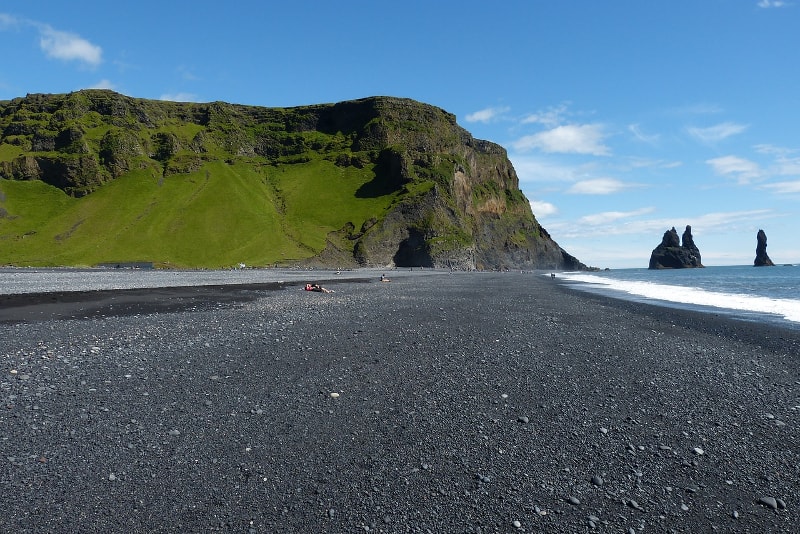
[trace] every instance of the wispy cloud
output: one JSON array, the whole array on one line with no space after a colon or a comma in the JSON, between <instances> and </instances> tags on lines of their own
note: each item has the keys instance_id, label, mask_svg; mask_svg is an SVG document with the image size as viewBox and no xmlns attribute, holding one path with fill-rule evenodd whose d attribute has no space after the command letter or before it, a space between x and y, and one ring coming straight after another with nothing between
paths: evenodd
<instances>
[{"instance_id":1,"label":"wispy cloud","mask_svg":"<svg viewBox=\"0 0 800 534\"><path fill-rule=\"evenodd\" d=\"M546 157L533 156L517 154L510 154L509 157L513 164L519 178L520 182L574 182L592 170L593 164L573 165L566 165L558 162L552 161Z\"/></svg>"},{"instance_id":2,"label":"wispy cloud","mask_svg":"<svg viewBox=\"0 0 800 534\"><path fill-rule=\"evenodd\" d=\"M658 134L648 134L644 133L638 124L632 124L628 126L629 133L630 131L636 140L652 145L656 144L659 141L660 137Z\"/></svg>"},{"instance_id":3,"label":"wispy cloud","mask_svg":"<svg viewBox=\"0 0 800 534\"><path fill-rule=\"evenodd\" d=\"M179 102L194 102L198 101L198 96L192 93L184 92L179 92L177 93L170 93L162 94L159 98L159 100Z\"/></svg>"},{"instance_id":4,"label":"wispy cloud","mask_svg":"<svg viewBox=\"0 0 800 534\"><path fill-rule=\"evenodd\" d=\"M691 224L694 236L702 236L722 232L726 233L736 228L760 227L765 220L781 216L770 209L708 213L697 215L692 214L674 217L640 218L648 207L630 212L621 212L630 215L604 221L602 214L584 216L576 221L563 221L557 224L550 224L548 229L551 233L557 230L560 238L571 239L603 237L618 235L640 235L652 241L655 247L662 233L672 227L682 228L687 224ZM612 219L615 212L609 212Z\"/></svg>"},{"instance_id":5,"label":"wispy cloud","mask_svg":"<svg viewBox=\"0 0 800 534\"><path fill-rule=\"evenodd\" d=\"M631 187L631 184L627 184L619 180L611 178L599 178L580 181L572 185L566 192L572 194L597 195L608 195L625 189Z\"/></svg>"},{"instance_id":6,"label":"wispy cloud","mask_svg":"<svg viewBox=\"0 0 800 534\"><path fill-rule=\"evenodd\" d=\"M762 188L769 190L776 194L800 194L800 180L795 181L789 181L779 182L768 184L763 185Z\"/></svg>"},{"instance_id":7,"label":"wispy cloud","mask_svg":"<svg viewBox=\"0 0 800 534\"><path fill-rule=\"evenodd\" d=\"M566 153L602 156L610 155L610 149L604 143L605 135L602 125L596 124L585 124L583 125L565 125L556 127L552 129L523 137L512 143L514 149L521 152L525 152L537 149L547 153Z\"/></svg>"},{"instance_id":8,"label":"wispy cloud","mask_svg":"<svg viewBox=\"0 0 800 534\"><path fill-rule=\"evenodd\" d=\"M0 30L4 30L17 25L18 23L18 19L11 15L4 13L0 13Z\"/></svg>"},{"instance_id":9,"label":"wispy cloud","mask_svg":"<svg viewBox=\"0 0 800 534\"><path fill-rule=\"evenodd\" d=\"M652 207L647 207L625 212L621 211L611 211L587 215L580 218L578 222L582 224L597 225L605 225L613 223L623 219L628 219L651 213L656 209Z\"/></svg>"},{"instance_id":10,"label":"wispy cloud","mask_svg":"<svg viewBox=\"0 0 800 534\"><path fill-rule=\"evenodd\" d=\"M540 219L543 219L558 213L558 208L554 204L544 201L531 200L530 202L531 208L535 216Z\"/></svg>"},{"instance_id":11,"label":"wispy cloud","mask_svg":"<svg viewBox=\"0 0 800 534\"><path fill-rule=\"evenodd\" d=\"M731 136L739 134L743 132L747 129L747 125L743 125L730 122L725 122L712 126L703 128L695 127L688 127L687 130L689 134L704 143L711 143L723 140Z\"/></svg>"},{"instance_id":12,"label":"wispy cloud","mask_svg":"<svg viewBox=\"0 0 800 534\"><path fill-rule=\"evenodd\" d=\"M784 7L788 5L788 3L784 1L780 0L759 0L756 5L761 8L775 8Z\"/></svg>"},{"instance_id":13,"label":"wispy cloud","mask_svg":"<svg viewBox=\"0 0 800 534\"><path fill-rule=\"evenodd\" d=\"M110 80L106 79L102 79L90 87L92 89L107 89L112 90L116 89L115 85Z\"/></svg>"},{"instance_id":14,"label":"wispy cloud","mask_svg":"<svg viewBox=\"0 0 800 534\"><path fill-rule=\"evenodd\" d=\"M57 30L47 25L39 25L40 41L40 46L43 52L49 57L66 61L77 61L85 63L92 66L96 66L102 62L102 49L76 34Z\"/></svg>"},{"instance_id":15,"label":"wispy cloud","mask_svg":"<svg viewBox=\"0 0 800 534\"><path fill-rule=\"evenodd\" d=\"M706 160L706 163L711 166L715 173L722 176L735 178L738 184L745 185L764 178L764 172L757 163L751 161L737 156L730 155Z\"/></svg>"},{"instance_id":16,"label":"wispy cloud","mask_svg":"<svg viewBox=\"0 0 800 534\"><path fill-rule=\"evenodd\" d=\"M510 111L510 107L490 107L468 114L465 118L466 122L473 123L477 122L484 123L488 123L498 119L498 118Z\"/></svg>"},{"instance_id":17,"label":"wispy cloud","mask_svg":"<svg viewBox=\"0 0 800 534\"><path fill-rule=\"evenodd\" d=\"M557 106L547 108L547 109L527 115L520 122L523 124L541 124L548 127L553 127L561 124L567 112L567 104L564 103Z\"/></svg>"}]
</instances>

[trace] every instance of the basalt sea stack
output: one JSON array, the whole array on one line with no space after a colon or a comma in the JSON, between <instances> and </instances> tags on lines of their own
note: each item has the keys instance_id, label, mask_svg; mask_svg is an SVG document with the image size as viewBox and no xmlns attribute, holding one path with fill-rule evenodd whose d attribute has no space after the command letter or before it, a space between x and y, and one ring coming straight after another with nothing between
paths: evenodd
<instances>
[{"instance_id":1,"label":"basalt sea stack","mask_svg":"<svg viewBox=\"0 0 800 534\"><path fill-rule=\"evenodd\" d=\"M682 237L682 243L674 226L671 230L666 231L661 242L652 252L649 265L649 269L665 269L698 268L702 267L700 251L694 242L691 230L691 226L687 225Z\"/></svg>"},{"instance_id":2,"label":"basalt sea stack","mask_svg":"<svg viewBox=\"0 0 800 534\"><path fill-rule=\"evenodd\" d=\"M754 266L774 266L774 264L767 254L767 237L764 231L760 229L757 234L757 239L756 256L754 262Z\"/></svg>"}]
</instances>

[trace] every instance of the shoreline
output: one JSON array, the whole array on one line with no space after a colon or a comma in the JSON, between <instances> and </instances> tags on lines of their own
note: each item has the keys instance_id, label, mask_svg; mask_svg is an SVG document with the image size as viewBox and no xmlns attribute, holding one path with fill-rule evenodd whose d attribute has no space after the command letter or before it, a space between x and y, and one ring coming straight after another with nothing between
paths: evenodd
<instances>
[{"instance_id":1,"label":"shoreline","mask_svg":"<svg viewBox=\"0 0 800 534\"><path fill-rule=\"evenodd\" d=\"M79 531L408 532L489 532L678 531L792 532L800 517L797 489L800 478L800 370L800 332L708 314L632 302L578 291L544 277L511 272L398 277L385 285L376 280L331 280L331 295L276 287L241 287L230 301L220 300L231 288L209 290L180 310L143 309L128 314L1 324L3 369L0 380L0 480L5 507L0 530L23 532ZM182 288L188 300L195 288Z\"/></svg>"}]
</instances>

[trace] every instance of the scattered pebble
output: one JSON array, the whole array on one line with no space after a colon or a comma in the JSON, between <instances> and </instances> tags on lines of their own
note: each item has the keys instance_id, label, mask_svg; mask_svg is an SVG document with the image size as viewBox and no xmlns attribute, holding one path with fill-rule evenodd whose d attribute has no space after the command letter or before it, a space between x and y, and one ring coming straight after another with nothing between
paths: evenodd
<instances>
[{"instance_id":1,"label":"scattered pebble","mask_svg":"<svg viewBox=\"0 0 800 534\"><path fill-rule=\"evenodd\" d=\"M604 484L604 480L601 476L597 475L594 475L591 479L591 483L595 486L601 486Z\"/></svg>"},{"instance_id":2,"label":"scattered pebble","mask_svg":"<svg viewBox=\"0 0 800 534\"><path fill-rule=\"evenodd\" d=\"M573 496L571 496L567 498L567 502L573 505L580 505L580 500L577 498Z\"/></svg>"},{"instance_id":3,"label":"scattered pebble","mask_svg":"<svg viewBox=\"0 0 800 534\"><path fill-rule=\"evenodd\" d=\"M777 501L775 498L767 496L759 498L758 503L765 506L777 511L778 507Z\"/></svg>"},{"instance_id":4,"label":"scattered pebble","mask_svg":"<svg viewBox=\"0 0 800 534\"><path fill-rule=\"evenodd\" d=\"M525 424L529 423L529 418L526 416L520 416L519 418L518 416L518 421Z\"/></svg>"},{"instance_id":5,"label":"scattered pebble","mask_svg":"<svg viewBox=\"0 0 800 534\"><path fill-rule=\"evenodd\" d=\"M513 527L518 529L522 527L521 521L515 520L511 523Z\"/></svg>"},{"instance_id":6,"label":"scattered pebble","mask_svg":"<svg viewBox=\"0 0 800 534\"><path fill-rule=\"evenodd\" d=\"M339 398L340 394L337 392L331 392L330 395L331 398Z\"/></svg>"},{"instance_id":7,"label":"scattered pebble","mask_svg":"<svg viewBox=\"0 0 800 534\"><path fill-rule=\"evenodd\" d=\"M703 455L705 451L701 448L700 447L696 447L692 449L692 452L696 455Z\"/></svg>"}]
</instances>

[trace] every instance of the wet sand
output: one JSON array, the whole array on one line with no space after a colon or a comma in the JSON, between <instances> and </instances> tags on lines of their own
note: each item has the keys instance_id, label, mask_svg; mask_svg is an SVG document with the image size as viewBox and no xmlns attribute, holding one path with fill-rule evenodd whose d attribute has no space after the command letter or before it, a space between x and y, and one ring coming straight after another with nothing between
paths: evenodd
<instances>
[{"instance_id":1,"label":"wet sand","mask_svg":"<svg viewBox=\"0 0 800 534\"><path fill-rule=\"evenodd\" d=\"M1 532L629 532L794 532L799 521L800 332L718 316L619 301L573 291L546 277L520 273L401 276L388 283L341 280L322 281L336 293L305 293L298 284L183 288L1 298L0 451Z\"/></svg>"}]
</instances>

